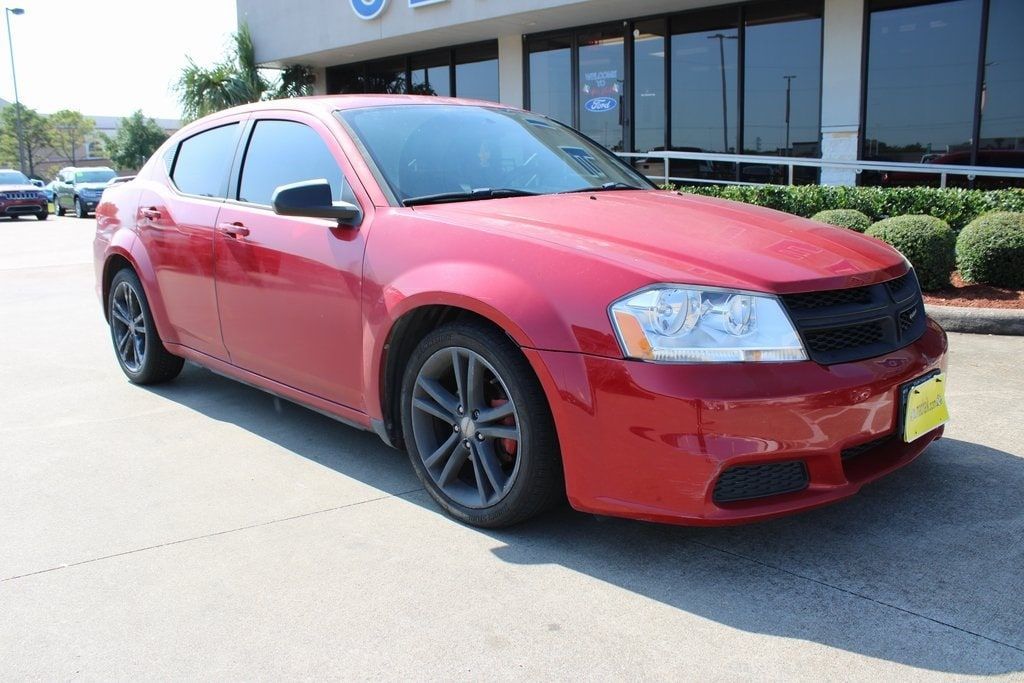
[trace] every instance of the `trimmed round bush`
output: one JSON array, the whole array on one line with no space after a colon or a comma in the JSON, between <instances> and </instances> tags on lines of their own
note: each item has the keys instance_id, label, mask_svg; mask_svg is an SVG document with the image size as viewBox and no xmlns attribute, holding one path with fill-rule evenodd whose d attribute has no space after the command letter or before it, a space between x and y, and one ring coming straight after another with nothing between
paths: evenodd
<instances>
[{"instance_id":1,"label":"trimmed round bush","mask_svg":"<svg viewBox=\"0 0 1024 683\"><path fill-rule=\"evenodd\" d=\"M847 228L859 232L865 232L872 224L871 219L863 213L854 209L834 209L820 211L812 216L811 219L829 224L835 226Z\"/></svg>"},{"instance_id":2,"label":"trimmed round bush","mask_svg":"<svg viewBox=\"0 0 1024 683\"><path fill-rule=\"evenodd\" d=\"M1024 213L1006 212L992 212L976 218L961 231L956 243L956 264L962 278L969 282L1012 288L1024 288Z\"/></svg>"},{"instance_id":3,"label":"trimmed round bush","mask_svg":"<svg viewBox=\"0 0 1024 683\"><path fill-rule=\"evenodd\" d=\"M936 217L924 215L902 215L875 222L865 233L882 240L900 251L913 265L922 289L932 291L942 289L950 285L950 277L955 265L955 249L956 239L952 230L946 222Z\"/></svg>"}]
</instances>

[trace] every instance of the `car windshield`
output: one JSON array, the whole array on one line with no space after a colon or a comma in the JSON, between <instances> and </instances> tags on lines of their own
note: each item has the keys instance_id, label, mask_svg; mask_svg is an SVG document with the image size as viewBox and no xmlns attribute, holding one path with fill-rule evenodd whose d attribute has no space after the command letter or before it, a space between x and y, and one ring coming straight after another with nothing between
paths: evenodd
<instances>
[{"instance_id":1,"label":"car windshield","mask_svg":"<svg viewBox=\"0 0 1024 683\"><path fill-rule=\"evenodd\" d=\"M0 184L6 185L29 184L29 179L22 173L15 171L0 171Z\"/></svg>"},{"instance_id":2,"label":"car windshield","mask_svg":"<svg viewBox=\"0 0 1024 683\"><path fill-rule=\"evenodd\" d=\"M75 172L75 183L92 183L107 182L116 175L113 171L107 170L90 170L86 171L79 171Z\"/></svg>"},{"instance_id":3,"label":"car windshield","mask_svg":"<svg viewBox=\"0 0 1024 683\"><path fill-rule=\"evenodd\" d=\"M399 201L409 205L427 200L452 201L587 190L652 189L652 184L604 149L565 126L539 115L482 106L446 105L395 105L342 111L338 114L358 139Z\"/></svg>"}]
</instances>

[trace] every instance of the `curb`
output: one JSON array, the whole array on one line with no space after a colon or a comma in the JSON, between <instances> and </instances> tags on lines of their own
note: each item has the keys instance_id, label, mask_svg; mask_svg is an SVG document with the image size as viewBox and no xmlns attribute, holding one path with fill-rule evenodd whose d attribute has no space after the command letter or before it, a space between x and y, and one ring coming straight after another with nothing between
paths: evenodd
<instances>
[{"instance_id":1,"label":"curb","mask_svg":"<svg viewBox=\"0 0 1024 683\"><path fill-rule=\"evenodd\" d=\"M946 331L984 334L1007 335L1024 335L1024 310L1018 309L979 308L942 306L925 303L926 313L943 327Z\"/></svg>"}]
</instances>

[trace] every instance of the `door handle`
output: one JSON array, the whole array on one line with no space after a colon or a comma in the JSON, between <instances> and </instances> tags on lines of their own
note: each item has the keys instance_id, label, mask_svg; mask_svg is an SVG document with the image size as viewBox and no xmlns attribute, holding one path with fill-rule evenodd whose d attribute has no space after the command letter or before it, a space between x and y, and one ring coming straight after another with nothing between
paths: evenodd
<instances>
[{"instance_id":1,"label":"door handle","mask_svg":"<svg viewBox=\"0 0 1024 683\"><path fill-rule=\"evenodd\" d=\"M140 214L145 218L153 220L160 219L162 215L160 211L154 207L150 207L141 209Z\"/></svg>"},{"instance_id":2,"label":"door handle","mask_svg":"<svg viewBox=\"0 0 1024 683\"><path fill-rule=\"evenodd\" d=\"M251 231L239 222L234 222L232 223L222 223L217 226L217 231L226 236L234 238L247 237Z\"/></svg>"}]
</instances>

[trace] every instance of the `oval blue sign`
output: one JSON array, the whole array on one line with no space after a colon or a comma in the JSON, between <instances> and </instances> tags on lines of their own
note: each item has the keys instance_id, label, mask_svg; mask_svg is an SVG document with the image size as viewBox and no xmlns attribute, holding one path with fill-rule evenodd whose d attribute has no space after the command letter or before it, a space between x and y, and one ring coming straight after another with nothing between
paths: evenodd
<instances>
[{"instance_id":1,"label":"oval blue sign","mask_svg":"<svg viewBox=\"0 0 1024 683\"><path fill-rule=\"evenodd\" d=\"M383 11L387 4L387 0L350 0L351 7L358 17L365 20L371 20L379 16Z\"/></svg>"},{"instance_id":2,"label":"oval blue sign","mask_svg":"<svg viewBox=\"0 0 1024 683\"><path fill-rule=\"evenodd\" d=\"M596 97L587 101L584 106L587 111L597 113L611 111L617 108L618 104L617 99L610 97Z\"/></svg>"}]
</instances>

